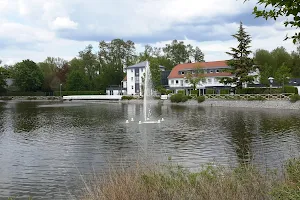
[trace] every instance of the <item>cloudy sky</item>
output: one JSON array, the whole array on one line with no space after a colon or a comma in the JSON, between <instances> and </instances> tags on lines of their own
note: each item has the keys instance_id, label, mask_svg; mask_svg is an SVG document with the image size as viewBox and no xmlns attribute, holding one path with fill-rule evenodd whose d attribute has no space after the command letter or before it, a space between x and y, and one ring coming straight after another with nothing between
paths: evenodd
<instances>
[{"instance_id":1,"label":"cloudy sky","mask_svg":"<svg viewBox=\"0 0 300 200\"><path fill-rule=\"evenodd\" d=\"M42 61L48 56L70 59L77 55L80 50L84 49L86 45L91 44L96 48L100 40L110 40L116 38L130 39L136 43L137 51L142 51L145 44L150 44L156 46L162 46L174 39L182 40L195 46L199 46L205 54L205 61L219 60L229 58L225 53L231 46L235 46L236 42L231 37L237 30L239 22L242 21L253 38L253 50L260 48L271 50L279 46L283 46L289 51L296 49L291 41L283 41L286 34L292 34L294 30L285 28L282 24L282 20L276 21L266 21L262 19L255 19L251 13L256 1L254 0L244 4L242 0L47 0L0 0L0 58L4 63L11 64L28 58L37 62Z\"/></svg>"}]
</instances>

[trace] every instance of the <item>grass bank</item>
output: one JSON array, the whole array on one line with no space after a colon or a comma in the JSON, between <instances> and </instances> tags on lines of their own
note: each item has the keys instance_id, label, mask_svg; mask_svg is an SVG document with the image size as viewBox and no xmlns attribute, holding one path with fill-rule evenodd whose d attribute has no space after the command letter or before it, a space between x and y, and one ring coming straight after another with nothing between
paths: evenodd
<instances>
[{"instance_id":1,"label":"grass bank","mask_svg":"<svg viewBox=\"0 0 300 200\"><path fill-rule=\"evenodd\" d=\"M266 173L259 172L255 167L247 165L243 165L233 169L210 165L205 166L198 172L191 172L179 166L170 165L164 166L141 166L137 164L135 167L121 170L112 170L104 177L95 179L92 184L86 186L82 200L94 200L98 199L111 200L177 200L188 199L192 200L196 199L207 200L260 200L265 199L276 200L283 199L296 200L300 199L300 159L291 159L284 165L282 174L274 171L270 171Z\"/></svg>"}]
</instances>

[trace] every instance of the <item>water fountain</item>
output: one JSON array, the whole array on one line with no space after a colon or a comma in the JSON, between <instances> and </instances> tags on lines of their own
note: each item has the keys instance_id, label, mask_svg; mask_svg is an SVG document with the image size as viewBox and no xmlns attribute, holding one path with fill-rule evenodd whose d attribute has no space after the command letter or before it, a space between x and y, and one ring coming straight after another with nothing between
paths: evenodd
<instances>
[{"instance_id":1,"label":"water fountain","mask_svg":"<svg viewBox=\"0 0 300 200\"><path fill-rule=\"evenodd\" d=\"M149 124L160 123L165 120L162 117L162 120L151 120L151 114L152 116L151 109L151 100L153 100L153 86L151 76L150 66L148 61L146 62L145 71L144 88L143 107L144 121L139 121L138 124ZM132 117L131 120L132 123L134 121ZM126 122L127 123L128 119Z\"/></svg>"}]
</instances>

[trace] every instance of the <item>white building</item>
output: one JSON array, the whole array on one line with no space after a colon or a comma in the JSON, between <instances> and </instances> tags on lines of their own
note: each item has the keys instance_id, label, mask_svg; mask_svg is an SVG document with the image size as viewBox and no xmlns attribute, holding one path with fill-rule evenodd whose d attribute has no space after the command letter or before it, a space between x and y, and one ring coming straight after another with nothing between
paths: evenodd
<instances>
[{"instance_id":1,"label":"white building","mask_svg":"<svg viewBox=\"0 0 300 200\"><path fill-rule=\"evenodd\" d=\"M193 73L197 68L201 68L204 72L203 79L196 85L196 89L198 89L200 94L204 94L206 89L214 89L215 93L219 93L221 88L228 88L235 87L235 84L229 85L225 85L222 83L220 83L220 78L229 77L235 76L225 70L230 68L225 61L215 61L213 62L208 62L190 63L180 64L174 67L171 72L168 78L169 89L173 90L176 94L179 90L186 90L188 94L191 89L193 89L187 78L187 73ZM258 75L259 72L255 71L257 72L251 73L251 75ZM259 78L257 77L254 83L259 83Z\"/></svg>"},{"instance_id":2,"label":"white building","mask_svg":"<svg viewBox=\"0 0 300 200\"><path fill-rule=\"evenodd\" d=\"M142 89L143 79L145 75L145 68L148 63L149 65L149 62L145 61L131 66L128 66L126 69L126 75L121 84L122 86L126 91L127 95L137 95L142 96ZM161 66L160 65L160 68L163 72L165 69L165 67Z\"/></svg>"}]
</instances>

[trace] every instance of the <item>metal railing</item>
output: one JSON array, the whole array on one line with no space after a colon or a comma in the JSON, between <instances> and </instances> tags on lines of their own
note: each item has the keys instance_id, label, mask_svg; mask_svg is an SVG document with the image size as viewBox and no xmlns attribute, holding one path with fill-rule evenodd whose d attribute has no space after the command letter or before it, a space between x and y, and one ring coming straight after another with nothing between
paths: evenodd
<instances>
[{"instance_id":1,"label":"metal railing","mask_svg":"<svg viewBox=\"0 0 300 200\"><path fill-rule=\"evenodd\" d=\"M265 100L290 100L290 96L294 94L292 93L283 93L281 94L206 94L204 95L206 99L213 99L232 100L244 100L255 99L260 100L258 99Z\"/></svg>"}]
</instances>

